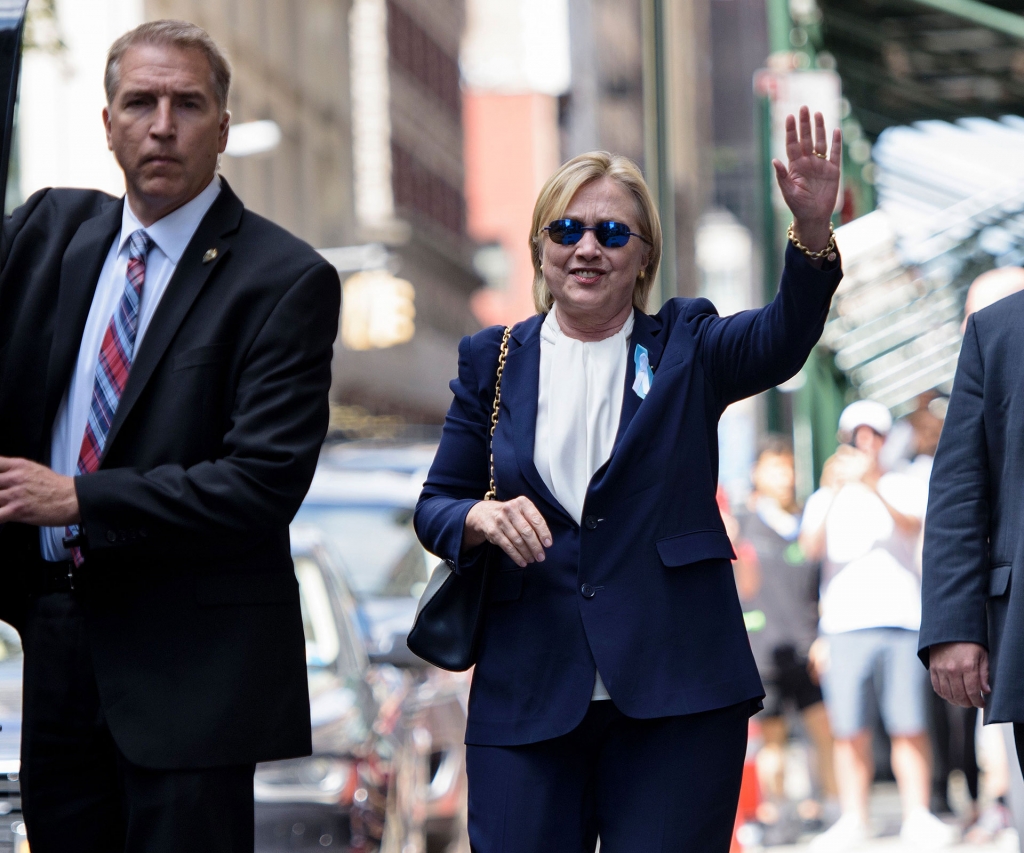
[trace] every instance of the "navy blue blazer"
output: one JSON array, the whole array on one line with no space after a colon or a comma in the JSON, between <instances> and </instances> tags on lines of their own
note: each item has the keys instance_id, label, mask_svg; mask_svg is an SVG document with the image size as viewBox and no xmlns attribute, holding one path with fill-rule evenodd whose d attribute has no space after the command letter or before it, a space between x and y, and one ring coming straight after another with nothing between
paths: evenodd
<instances>
[{"instance_id":1,"label":"navy blue blazer","mask_svg":"<svg viewBox=\"0 0 1024 853\"><path fill-rule=\"evenodd\" d=\"M656 316L635 312L620 425L611 457L594 475L585 498L582 527L566 513L543 482L533 462L542 316L535 316L513 327L503 381L499 421L493 444L498 500L527 496L544 516L554 538L545 561L520 569L505 554L492 580L472 686L466 743L489 745L527 744L565 734L577 726L588 709L598 669L614 703L628 717L647 718L688 714L756 700L764 695L746 635L730 562L734 555L715 500L718 474L717 422L728 404L779 384L798 372L821 333L832 295L842 276L838 263L816 271L799 252L789 246L779 294L769 306L721 319L708 299L671 299ZM493 326L461 341L458 372L440 446L416 508L415 525L422 544L462 573L482 570L481 548L461 553L465 516L488 488L488 432L502 328ZM634 391L634 347L646 347L655 378L643 402Z\"/></svg>"},{"instance_id":2,"label":"navy blue blazer","mask_svg":"<svg viewBox=\"0 0 1024 853\"><path fill-rule=\"evenodd\" d=\"M978 643L989 649L990 681L993 691L986 702L985 722L1024 722L1024 584L1012 579L1024 566L1024 378L1024 294L1014 294L969 317L944 426L932 471L925 528L922 588L922 623L919 639L922 660L928 664L928 646L953 641Z\"/></svg>"}]
</instances>

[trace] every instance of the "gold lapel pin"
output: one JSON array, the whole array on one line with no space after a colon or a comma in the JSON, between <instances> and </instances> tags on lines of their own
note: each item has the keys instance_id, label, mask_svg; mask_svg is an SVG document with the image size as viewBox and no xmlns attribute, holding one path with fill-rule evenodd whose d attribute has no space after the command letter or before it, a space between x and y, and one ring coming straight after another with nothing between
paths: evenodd
<instances>
[{"instance_id":1,"label":"gold lapel pin","mask_svg":"<svg viewBox=\"0 0 1024 853\"><path fill-rule=\"evenodd\" d=\"M209 263L217 258L219 253L217 248L211 248L207 250L203 256L202 261L203 264Z\"/></svg>"}]
</instances>

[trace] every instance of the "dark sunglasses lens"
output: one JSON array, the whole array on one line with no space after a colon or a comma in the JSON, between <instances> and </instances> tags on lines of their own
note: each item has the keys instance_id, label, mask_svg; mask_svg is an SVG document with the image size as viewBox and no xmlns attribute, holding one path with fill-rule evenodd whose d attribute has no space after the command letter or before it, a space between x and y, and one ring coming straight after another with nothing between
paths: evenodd
<instances>
[{"instance_id":1,"label":"dark sunglasses lens","mask_svg":"<svg viewBox=\"0 0 1024 853\"><path fill-rule=\"evenodd\" d=\"M550 223L547 230L551 239L556 243L563 245L574 245L581 239L583 232L582 224L574 220L568 219L556 220Z\"/></svg>"},{"instance_id":2,"label":"dark sunglasses lens","mask_svg":"<svg viewBox=\"0 0 1024 853\"><path fill-rule=\"evenodd\" d=\"M630 232L627 224L610 221L601 223L596 228L596 235L601 245L613 248L619 248L624 246L628 243L630 236Z\"/></svg>"}]
</instances>

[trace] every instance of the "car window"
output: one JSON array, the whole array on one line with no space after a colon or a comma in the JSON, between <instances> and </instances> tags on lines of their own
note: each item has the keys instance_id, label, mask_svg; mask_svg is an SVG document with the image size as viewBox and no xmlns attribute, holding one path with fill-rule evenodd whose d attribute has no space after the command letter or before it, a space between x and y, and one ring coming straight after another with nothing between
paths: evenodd
<instances>
[{"instance_id":1,"label":"car window","mask_svg":"<svg viewBox=\"0 0 1024 853\"><path fill-rule=\"evenodd\" d=\"M11 626L4 622L0 622L0 661L15 657L20 656L22 652L20 638L16 630Z\"/></svg>"},{"instance_id":2,"label":"car window","mask_svg":"<svg viewBox=\"0 0 1024 853\"><path fill-rule=\"evenodd\" d=\"M344 563L350 583L357 594L381 596L419 596L428 580L430 568L437 562L418 542L412 524L412 509L389 506L329 506L309 504L302 506L295 521L313 525L322 531Z\"/></svg>"},{"instance_id":3,"label":"car window","mask_svg":"<svg viewBox=\"0 0 1024 853\"><path fill-rule=\"evenodd\" d=\"M299 582L301 610L305 639L307 666L329 667L337 661L340 648L340 640L326 585L318 565L311 558L299 556L294 559L295 571Z\"/></svg>"}]
</instances>

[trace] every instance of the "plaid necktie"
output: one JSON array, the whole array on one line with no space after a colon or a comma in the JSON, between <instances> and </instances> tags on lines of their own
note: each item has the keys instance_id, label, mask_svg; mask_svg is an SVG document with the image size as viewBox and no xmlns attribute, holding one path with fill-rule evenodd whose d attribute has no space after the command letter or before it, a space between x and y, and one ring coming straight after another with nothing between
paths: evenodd
<instances>
[{"instance_id":1,"label":"plaid necktie","mask_svg":"<svg viewBox=\"0 0 1024 853\"><path fill-rule=\"evenodd\" d=\"M152 239L141 229L132 233L129 239L129 256L124 292L105 332L100 349L90 409L77 464L77 475L89 474L98 470L107 435L111 425L132 364L138 325L138 316L145 276L147 254L152 245ZM79 547L72 547L71 552L75 566L82 566L83 558ZM67 527L68 537L78 535L78 525Z\"/></svg>"}]
</instances>

